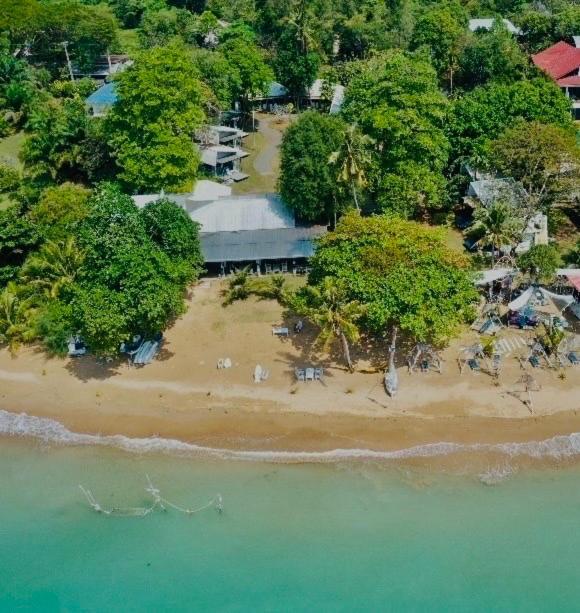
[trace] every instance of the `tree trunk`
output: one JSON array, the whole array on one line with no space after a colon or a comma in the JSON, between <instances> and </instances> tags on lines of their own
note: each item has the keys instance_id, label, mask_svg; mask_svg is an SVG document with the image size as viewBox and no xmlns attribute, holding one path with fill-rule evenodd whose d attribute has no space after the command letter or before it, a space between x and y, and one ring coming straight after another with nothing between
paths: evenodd
<instances>
[{"instance_id":1,"label":"tree trunk","mask_svg":"<svg viewBox=\"0 0 580 613\"><path fill-rule=\"evenodd\" d=\"M495 243L493 240L491 246L492 246L491 261L492 268L494 267L495 261Z\"/></svg>"},{"instance_id":2,"label":"tree trunk","mask_svg":"<svg viewBox=\"0 0 580 613\"><path fill-rule=\"evenodd\" d=\"M344 333L340 332L340 339L342 344L343 352L346 361L350 372L354 372L354 368L352 362L348 342Z\"/></svg>"},{"instance_id":3,"label":"tree trunk","mask_svg":"<svg viewBox=\"0 0 580 613\"><path fill-rule=\"evenodd\" d=\"M355 185L353 180L352 185L352 187L353 197L356 209L360 212L360 208L359 206L357 194Z\"/></svg>"}]
</instances>

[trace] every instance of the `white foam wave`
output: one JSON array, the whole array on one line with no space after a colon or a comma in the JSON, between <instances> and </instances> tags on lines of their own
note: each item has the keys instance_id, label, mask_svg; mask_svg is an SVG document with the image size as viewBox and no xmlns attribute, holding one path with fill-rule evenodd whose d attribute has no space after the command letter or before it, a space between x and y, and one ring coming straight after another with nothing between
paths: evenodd
<instances>
[{"instance_id":1,"label":"white foam wave","mask_svg":"<svg viewBox=\"0 0 580 613\"><path fill-rule=\"evenodd\" d=\"M292 463L331 462L345 460L394 460L398 459L435 457L468 452L477 452L484 453L493 452L510 457L524 456L536 459L546 458L557 459L571 458L580 455L580 433L556 436L547 440L517 443L481 444L464 444L449 442L443 442L421 445L393 451L379 451L367 449L336 449L321 452L289 451L235 450L205 447L173 439L166 439L158 437L142 438L132 438L121 435L104 436L72 432L59 422L53 419L32 416L22 413L18 414L0 410L0 435L33 438L46 443L71 446L97 445L115 448L134 453L167 453L191 456L202 456L230 460L247 460Z\"/></svg>"}]
</instances>

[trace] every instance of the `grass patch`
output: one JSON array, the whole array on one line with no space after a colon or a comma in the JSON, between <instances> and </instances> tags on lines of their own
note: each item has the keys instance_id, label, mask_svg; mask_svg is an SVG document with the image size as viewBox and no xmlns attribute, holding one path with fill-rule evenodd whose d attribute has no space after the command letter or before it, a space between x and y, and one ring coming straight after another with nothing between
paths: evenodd
<instances>
[{"instance_id":1,"label":"grass patch","mask_svg":"<svg viewBox=\"0 0 580 613\"><path fill-rule=\"evenodd\" d=\"M23 167L19 157L20 152L25 139L25 135L24 132L18 132L0 140L0 160L4 161L20 170Z\"/></svg>"}]
</instances>

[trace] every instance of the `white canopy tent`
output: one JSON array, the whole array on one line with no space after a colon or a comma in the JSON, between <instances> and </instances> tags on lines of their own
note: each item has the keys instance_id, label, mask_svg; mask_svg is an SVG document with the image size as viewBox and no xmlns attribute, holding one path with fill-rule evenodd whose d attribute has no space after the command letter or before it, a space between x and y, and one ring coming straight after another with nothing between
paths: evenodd
<instances>
[{"instance_id":1,"label":"white canopy tent","mask_svg":"<svg viewBox=\"0 0 580 613\"><path fill-rule=\"evenodd\" d=\"M505 278L508 276L516 273L516 270L512 268L500 268L496 269L486 270L478 272L474 283L478 286L486 285Z\"/></svg>"},{"instance_id":2,"label":"white canopy tent","mask_svg":"<svg viewBox=\"0 0 580 613\"><path fill-rule=\"evenodd\" d=\"M519 311L526 307L530 307L537 311L551 315L559 315L575 301L574 297L570 295L561 295L551 292L544 288L537 286L531 286L522 294L517 298L508 304L508 308L512 311Z\"/></svg>"}]
</instances>

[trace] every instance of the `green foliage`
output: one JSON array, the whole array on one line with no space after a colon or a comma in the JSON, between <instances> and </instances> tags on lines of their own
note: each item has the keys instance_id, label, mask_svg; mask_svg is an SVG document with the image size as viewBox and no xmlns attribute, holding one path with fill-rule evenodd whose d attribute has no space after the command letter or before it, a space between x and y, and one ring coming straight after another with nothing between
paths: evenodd
<instances>
[{"instance_id":1,"label":"green foliage","mask_svg":"<svg viewBox=\"0 0 580 613\"><path fill-rule=\"evenodd\" d=\"M359 74L352 79L347 89L343 112L348 121L355 123L376 142L374 170L371 174L370 183L383 210L394 206L395 210L403 210L411 214L418 212L421 206L440 208L442 201L441 189L433 187L443 185L442 172L447 162L449 146L443 128L447 102L439 90L435 71L425 60L396 51L370 60L361 66ZM395 198L406 193L404 203L398 204ZM381 186L387 190L381 198Z\"/></svg>"},{"instance_id":2,"label":"green foliage","mask_svg":"<svg viewBox=\"0 0 580 613\"><path fill-rule=\"evenodd\" d=\"M78 96L74 98L52 99L33 107L26 128L29 133L22 150L21 157L24 162L26 176L34 185L40 188L50 184L71 181L75 182L84 180L86 176L81 164L82 145L86 137L88 120L84 103Z\"/></svg>"},{"instance_id":3,"label":"green foliage","mask_svg":"<svg viewBox=\"0 0 580 613\"><path fill-rule=\"evenodd\" d=\"M320 65L320 56L314 51L309 49L307 44L301 42L299 32L294 28L288 28L280 38L277 44L275 64L276 75L279 81L288 88L289 92L298 102L305 94L316 78Z\"/></svg>"},{"instance_id":4,"label":"green foliage","mask_svg":"<svg viewBox=\"0 0 580 613\"><path fill-rule=\"evenodd\" d=\"M13 193L17 188L20 181L20 174L16 168L6 163L0 162L0 193Z\"/></svg>"},{"instance_id":5,"label":"green foliage","mask_svg":"<svg viewBox=\"0 0 580 613\"><path fill-rule=\"evenodd\" d=\"M522 31L522 42L530 53L537 53L562 39L572 43L572 39L580 30L580 6L576 4L566 4L561 8L553 12L538 10L528 10L519 19L518 24Z\"/></svg>"},{"instance_id":6,"label":"green foliage","mask_svg":"<svg viewBox=\"0 0 580 613\"><path fill-rule=\"evenodd\" d=\"M336 171L329 163L330 156L341 147L344 136L345 125L339 118L311 111L303 114L285 132L281 148L281 170L279 186L282 197L288 206L301 218L308 221L321 221L328 222L341 208L336 187Z\"/></svg>"},{"instance_id":7,"label":"green foliage","mask_svg":"<svg viewBox=\"0 0 580 613\"><path fill-rule=\"evenodd\" d=\"M406 219L410 219L431 214L442 208L447 204L445 179L441 173L434 172L427 167L413 161L402 163L396 167L395 172L386 174L382 177L377 197L377 205L380 211L395 213Z\"/></svg>"},{"instance_id":8,"label":"green foliage","mask_svg":"<svg viewBox=\"0 0 580 613\"><path fill-rule=\"evenodd\" d=\"M180 38L183 42L190 43L194 41L197 33L197 25L195 17L187 10L171 8L160 10L146 11L142 18L139 30L139 37L142 48L150 48L158 46L165 46L171 43L173 39Z\"/></svg>"},{"instance_id":9,"label":"green foliage","mask_svg":"<svg viewBox=\"0 0 580 613\"><path fill-rule=\"evenodd\" d=\"M459 59L458 83L468 89L491 81L509 83L520 80L525 74L528 66L528 60L514 38L502 21L497 19L491 31L478 31L470 37Z\"/></svg>"},{"instance_id":10,"label":"green foliage","mask_svg":"<svg viewBox=\"0 0 580 613\"><path fill-rule=\"evenodd\" d=\"M510 245L519 240L524 229L524 220L517 215L512 205L501 200L497 200L488 206L482 206L475 211L475 222L472 232L479 233L480 237L476 244L481 247L491 247L491 254L492 264L494 263L496 254L501 247Z\"/></svg>"},{"instance_id":11,"label":"green foliage","mask_svg":"<svg viewBox=\"0 0 580 613\"><path fill-rule=\"evenodd\" d=\"M141 214L143 218L146 233L155 244L173 261L181 261L187 263L189 276L192 281L201 272L203 261L199 239L199 225L193 222L186 211L167 199L163 199L147 205L143 210Z\"/></svg>"},{"instance_id":12,"label":"green foliage","mask_svg":"<svg viewBox=\"0 0 580 613\"><path fill-rule=\"evenodd\" d=\"M55 242L49 241L44 244L38 252L30 255L24 264L20 272L20 278L31 290L48 298L55 299L63 297L70 293L72 286L81 273L84 262L84 253L79 250L74 237L70 236L65 239Z\"/></svg>"},{"instance_id":13,"label":"green foliage","mask_svg":"<svg viewBox=\"0 0 580 613\"><path fill-rule=\"evenodd\" d=\"M416 49L425 46L429 51L433 64L441 81L448 81L453 87L453 75L456 71L459 58L467 36L467 26L468 20L465 11L460 7L452 5L444 5L427 10L416 22L411 47Z\"/></svg>"},{"instance_id":14,"label":"green foliage","mask_svg":"<svg viewBox=\"0 0 580 613\"><path fill-rule=\"evenodd\" d=\"M166 0L109 0L109 4L111 5L116 16L126 28L136 28L140 23L142 17L145 12L153 12L162 10L167 8Z\"/></svg>"},{"instance_id":15,"label":"green foliage","mask_svg":"<svg viewBox=\"0 0 580 613\"><path fill-rule=\"evenodd\" d=\"M117 41L117 21L110 8L104 4L90 6L76 0L54 0L48 2L4 0L0 22L0 31L7 31L12 44L22 51L25 45L38 62L46 65L53 73L57 73L65 64L66 60L62 42L67 40L71 57L81 69L89 68L97 57L116 45Z\"/></svg>"},{"instance_id":16,"label":"green foliage","mask_svg":"<svg viewBox=\"0 0 580 613\"><path fill-rule=\"evenodd\" d=\"M343 216L334 233L329 233L320 239L312 264L310 283L317 285L327 276L342 280L348 292L349 299L359 301L366 309L361 325L366 329L375 332L382 332L395 323L421 341L443 342L455 334L461 324L473 315L472 305L478 299L468 269L468 258L446 246L444 232L413 222L387 216L364 218L354 213Z\"/></svg>"},{"instance_id":17,"label":"green foliage","mask_svg":"<svg viewBox=\"0 0 580 613\"><path fill-rule=\"evenodd\" d=\"M492 142L490 149L492 162L499 171L514 178L521 183L535 208L545 208L552 204L560 195L573 191L580 180L580 150L576 143L576 136L572 130L549 124L543 124L537 121L530 122L518 122L503 133L500 138Z\"/></svg>"},{"instance_id":18,"label":"green foliage","mask_svg":"<svg viewBox=\"0 0 580 613\"><path fill-rule=\"evenodd\" d=\"M553 245L534 245L529 250L518 257L517 262L518 267L521 271L529 273L537 282L544 283L548 283L554 280L556 271L562 262L557 248Z\"/></svg>"},{"instance_id":19,"label":"green foliage","mask_svg":"<svg viewBox=\"0 0 580 613\"><path fill-rule=\"evenodd\" d=\"M157 47L138 55L133 66L119 74L117 81L118 100L106 119L106 130L109 135L112 152L117 164L120 168L119 179L131 190L139 191L182 190L190 186L195 178L199 162L199 153L193 143L193 136L204 120L202 87L188 53L183 47L173 45L165 48Z\"/></svg>"},{"instance_id":20,"label":"green foliage","mask_svg":"<svg viewBox=\"0 0 580 613\"><path fill-rule=\"evenodd\" d=\"M56 240L63 239L74 231L74 226L88 214L88 201L91 191L77 184L71 183L65 183L58 186L50 187L43 191L38 202L30 208L29 216L43 237L50 240Z\"/></svg>"},{"instance_id":21,"label":"green foliage","mask_svg":"<svg viewBox=\"0 0 580 613\"><path fill-rule=\"evenodd\" d=\"M199 73L201 79L209 88L215 96L222 110L227 110L233 107L235 102L236 96L241 89L240 75L235 65L228 61L224 55L218 50L211 51L204 49L194 48L192 51L192 60Z\"/></svg>"},{"instance_id":22,"label":"green foliage","mask_svg":"<svg viewBox=\"0 0 580 613\"><path fill-rule=\"evenodd\" d=\"M449 110L449 114L446 124L446 129L452 148L452 159L459 160L468 159L483 152L488 141L499 137L505 129L519 119L544 123L551 123L564 127L571 126L569 102L555 83L543 77L509 84L493 83L479 87L453 102Z\"/></svg>"},{"instance_id":23,"label":"green foliage","mask_svg":"<svg viewBox=\"0 0 580 613\"><path fill-rule=\"evenodd\" d=\"M249 99L264 92L274 77L273 71L266 62L264 51L254 42L252 32L243 28L236 29L232 28L224 33L223 41L219 48L227 60L237 70L235 96L241 98L244 105L247 106Z\"/></svg>"},{"instance_id":24,"label":"green foliage","mask_svg":"<svg viewBox=\"0 0 580 613\"><path fill-rule=\"evenodd\" d=\"M21 289L15 283L11 282L0 293L0 343L8 345L9 350L14 354L21 344L34 340L36 333L35 321L36 311L34 302L31 298L24 295Z\"/></svg>"},{"instance_id":25,"label":"green foliage","mask_svg":"<svg viewBox=\"0 0 580 613\"><path fill-rule=\"evenodd\" d=\"M310 319L321 330L314 344L321 347L324 351L328 352L335 341L340 341L345 360L350 371L354 370L350 354L349 343L357 343L360 339L360 332L358 323L365 314L366 309L359 301L351 299L351 293L344 280L331 277L324 277L318 283L305 286L299 291L291 301L291 306L297 313Z\"/></svg>"},{"instance_id":26,"label":"green foliage","mask_svg":"<svg viewBox=\"0 0 580 613\"><path fill-rule=\"evenodd\" d=\"M41 242L37 230L27 217L23 216L20 209L16 205L4 210L0 210L0 287L4 286L8 281L15 278L20 267L29 253Z\"/></svg>"}]
</instances>

